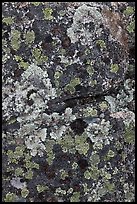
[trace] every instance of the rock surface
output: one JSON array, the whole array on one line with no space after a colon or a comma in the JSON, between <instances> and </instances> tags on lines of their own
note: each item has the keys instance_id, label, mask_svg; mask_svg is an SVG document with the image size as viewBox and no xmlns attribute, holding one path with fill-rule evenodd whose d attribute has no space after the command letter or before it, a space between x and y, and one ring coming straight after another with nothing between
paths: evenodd
<instances>
[{"instance_id":1,"label":"rock surface","mask_svg":"<svg viewBox=\"0 0 137 204\"><path fill-rule=\"evenodd\" d=\"M3 189L2 198L4 202L124 202L134 202L135 198L134 190L135 178L134 172L135 160L134 154L135 128L135 104L134 94L135 76L134 72L135 50L134 46L135 38L134 28L135 24L134 14L135 10L134 2L11 2L2 2L2 103L3 129L2 133L3 153Z\"/></svg>"}]
</instances>

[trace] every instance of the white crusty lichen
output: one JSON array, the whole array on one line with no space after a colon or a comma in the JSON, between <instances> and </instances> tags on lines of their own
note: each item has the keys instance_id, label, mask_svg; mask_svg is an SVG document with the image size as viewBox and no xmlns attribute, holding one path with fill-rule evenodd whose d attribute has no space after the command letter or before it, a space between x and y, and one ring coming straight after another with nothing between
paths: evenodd
<instances>
[{"instance_id":1,"label":"white crusty lichen","mask_svg":"<svg viewBox=\"0 0 137 204\"><path fill-rule=\"evenodd\" d=\"M91 141L95 143L102 142L104 141L106 144L110 142L108 141L112 139L111 138L109 134L109 132L111 128L111 126L110 121L105 121L107 120L103 119L98 123L90 123L86 129L88 137L92 140Z\"/></svg>"},{"instance_id":2,"label":"white crusty lichen","mask_svg":"<svg viewBox=\"0 0 137 204\"><path fill-rule=\"evenodd\" d=\"M99 11L98 12L96 7L88 6L86 4L82 4L84 5L79 6L76 10L73 16L73 23L70 28L67 29L67 34L70 38L72 43L74 43L80 40L82 44L86 44L90 45L93 40L93 31L99 36L101 33L101 28L99 28L100 23L101 25L102 20L102 16L100 12ZM96 26L95 27L91 33L90 29L87 26L87 24L91 25L89 24L92 23Z\"/></svg>"}]
</instances>

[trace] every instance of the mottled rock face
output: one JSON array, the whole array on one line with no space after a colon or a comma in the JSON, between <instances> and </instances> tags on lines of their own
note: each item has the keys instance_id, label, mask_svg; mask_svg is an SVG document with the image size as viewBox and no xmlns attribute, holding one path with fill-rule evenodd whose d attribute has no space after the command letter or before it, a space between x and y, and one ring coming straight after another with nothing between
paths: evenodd
<instances>
[{"instance_id":1,"label":"mottled rock face","mask_svg":"<svg viewBox=\"0 0 137 204\"><path fill-rule=\"evenodd\" d=\"M134 2L124 2L8 2L3 2L2 7L2 66L3 128L3 198L4 202L81 202L129 202L134 201L134 130L135 126L134 101L134 62L135 58L134 49Z\"/></svg>"}]
</instances>

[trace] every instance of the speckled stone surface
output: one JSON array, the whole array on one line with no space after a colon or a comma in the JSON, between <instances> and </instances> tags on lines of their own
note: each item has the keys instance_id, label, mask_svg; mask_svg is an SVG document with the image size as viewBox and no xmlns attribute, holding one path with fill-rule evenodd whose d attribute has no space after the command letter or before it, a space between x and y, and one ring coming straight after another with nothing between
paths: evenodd
<instances>
[{"instance_id":1,"label":"speckled stone surface","mask_svg":"<svg viewBox=\"0 0 137 204\"><path fill-rule=\"evenodd\" d=\"M135 81L135 31L135 7L134 2L12 2L2 2L2 113L3 121L2 140L3 148L2 183L3 187L2 198L3 202L135 202L134 188L135 182L134 168L135 158L134 154L135 148L135 101L134 97Z\"/></svg>"}]
</instances>

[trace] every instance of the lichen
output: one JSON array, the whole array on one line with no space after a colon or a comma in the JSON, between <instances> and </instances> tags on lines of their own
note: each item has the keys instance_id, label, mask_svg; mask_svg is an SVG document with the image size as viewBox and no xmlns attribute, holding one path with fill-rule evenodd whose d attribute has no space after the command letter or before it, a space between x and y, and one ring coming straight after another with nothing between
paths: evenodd
<instances>
[{"instance_id":1,"label":"lichen","mask_svg":"<svg viewBox=\"0 0 137 204\"><path fill-rule=\"evenodd\" d=\"M25 34L25 43L28 44L32 44L33 43L35 39L35 35L34 31L27 31Z\"/></svg>"},{"instance_id":2,"label":"lichen","mask_svg":"<svg viewBox=\"0 0 137 204\"><path fill-rule=\"evenodd\" d=\"M38 193L45 192L43 191L50 189L46 186L38 184L36 188L37 188Z\"/></svg>"},{"instance_id":3,"label":"lichen","mask_svg":"<svg viewBox=\"0 0 137 204\"><path fill-rule=\"evenodd\" d=\"M134 8L130 6L128 6L124 11L123 13L127 16L129 16L133 14L134 12Z\"/></svg>"},{"instance_id":4,"label":"lichen","mask_svg":"<svg viewBox=\"0 0 137 204\"><path fill-rule=\"evenodd\" d=\"M82 154L86 155L89 149L89 145L86 140L87 140L87 136L84 132L81 136L77 135L75 137L75 147L77 151L81 154Z\"/></svg>"},{"instance_id":5,"label":"lichen","mask_svg":"<svg viewBox=\"0 0 137 204\"><path fill-rule=\"evenodd\" d=\"M96 44L100 46L100 48L103 48L101 49L106 48L106 45L104 41L102 40L98 40L97 39Z\"/></svg>"},{"instance_id":6,"label":"lichen","mask_svg":"<svg viewBox=\"0 0 137 204\"><path fill-rule=\"evenodd\" d=\"M135 131L132 124L128 125L130 126L125 126L125 132L124 136L125 142L129 143L130 144L134 144L135 142Z\"/></svg>"},{"instance_id":7,"label":"lichen","mask_svg":"<svg viewBox=\"0 0 137 204\"><path fill-rule=\"evenodd\" d=\"M7 24L8 25L12 25L14 22L14 17L6 17L2 19L2 22Z\"/></svg>"},{"instance_id":8,"label":"lichen","mask_svg":"<svg viewBox=\"0 0 137 204\"><path fill-rule=\"evenodd\" d=\"M75 79L71 79L70 83L65 86L65 90L70 92L71 94L75 92L75 86L80 84L80 79L78 78L73 78Z\"/></svg>"},{"instance_id":9,"label":"lichen","mask_svg":"<svg viewBox=\"0 0 137 204\"><path fill-rule=\"evenodd\" d=\"M135 29L135 21L134 21L130 22L130 23L126 28L129 33L133 33Z\"/></svg>"},{"instance_id":10,"label":"lichen","mask_svg":"<svg viewBox=\"0 0 137 204\"><path fill-rule=\"evenodd\" d=\"M27 188L23 188L21 191L21 195L24 199L25 198L29 195L29 190Z\"/></svg>"},{"instance_id":11,"label":"lichen","mask_svg":"<svg viewBox=\"0 0 137 204\"><path fill-rule=\"evenodd\" d=\"M20 31L15 29L16 30L12 30L11 33L11 45L13 49L17 51L19 49L20 45L20 35L21 35Z\"/></svg>"},{"instance_id":12,"label":"lichen","mask_svg":"<svg viewBox=\"0 0 137 204\"><path fill-rule=\"evenodd\" d=\"M80 202L80 192L74 192L70 199L70 202Z\"/></svg>"},{"instance_id":13,"label":"lichen","mask_svg":"<svg viewBox=\"0 0 137 204\"><path fill-rule=\"evenodd\" d=\"M112 73L116 73L119 69L119 66L116 64L111 64L110 70Z\"/></svg>"},{"instance_id":14,"label":"lichen","mask_svg":"<svg viewBox=\"0 0 137 204\"><path fill-rule=\"evenodd\" d=\"M53 10L50 8L46 8L43 10L44 18L47 20L52 20L53 19L52 12L53 14Z\"/></svg>"},{"instance_id":15,"label":"lichen","mask_svg":"<svg viewBox=\"0 0 137 204\"><path fill-rule=\"evenodd\" d=\"M14 202L16 198L16 194L14 193L9 193L11 192L7 193L5 198L4 199L5 202Z\"/></svg>"}]
</instances>

